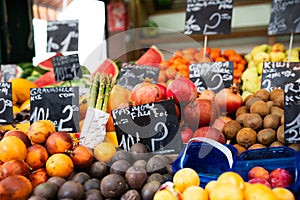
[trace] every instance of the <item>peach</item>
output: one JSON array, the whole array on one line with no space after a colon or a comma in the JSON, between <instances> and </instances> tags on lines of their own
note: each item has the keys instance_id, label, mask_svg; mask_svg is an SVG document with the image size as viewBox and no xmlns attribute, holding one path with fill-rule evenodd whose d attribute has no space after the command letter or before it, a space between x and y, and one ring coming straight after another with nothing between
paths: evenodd
<instances>
[{"instance_id":1,"label":"peach","mask_svg":"<svg viewBox=\"0 0 300 200\"><path fill-rule=\"evenodd\" d=\"M269 179L269 172L264 168L260 166L256 166L252 168L251 168L249 172L248 173L248 179L260 178L268 181Z\"/></svg>"}]
</instances>

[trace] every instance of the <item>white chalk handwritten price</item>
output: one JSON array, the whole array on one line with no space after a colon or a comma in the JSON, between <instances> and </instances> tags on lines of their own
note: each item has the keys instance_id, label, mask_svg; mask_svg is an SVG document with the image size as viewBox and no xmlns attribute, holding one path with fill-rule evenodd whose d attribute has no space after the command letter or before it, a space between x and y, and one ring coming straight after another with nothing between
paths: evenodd
<instances>
[{"instance_id":1,"label":"white chalk handwritten price","mask_svg":"<svg viewBox=\"0 0 300 200\"><path fill-rule=\"evenodd\" d=\"M298 116L290 123L286 124L287 130L286 129L285 133L288 133L292 135L292 136L286 139L289 142L293 142L298 141L296 142L300 141L300 114L298 114Z\"/></svg>"},{"instance_id":2,"label":"white chalk handwritten price","mask_svg":"<svg viewBox=\"0 0 300 200\"><path fill-rule=\"evenodd\" d=\"M122 138L120 142L119 147L121 147L125 150L130 151L130 147L136 143L139 143L140 141L140 137L138 132L136 132L135 139L131 134L127 134L127 139L125 135L122 135Z\"/></svg>"},{"instance_id":3,"label":"white chalk handwritten price","mask_svg":"<svg viewBox=\"0 0 300 200\"><path fill-rule=\"evenodd\" d=\"M76 31L71 31L66 37L60 44L58 44L52 41L55 39L52 37L49 38L48 43L48 52L52 51L51 50L51 49L58 50L60 49L60 45L61 47L61 52L64 52L68 50L71 42L72 37L73 38L78 38L78 33L74 32Z\"/></svg>"},{"instance_id":4,"label":"white chalk handwritten price","mask_svg":"<svg viewBox=\"0 0 300 200\"><path fill-rule=\"evenodd\" d=\"M60 78L56 81L64 80L72 78L75 79L79 79L78 75L77 74L77 70L76 70L77 68L75 63L74 63L71 68L70 70L73 75L68 73L68 68L63 67L59 67L55 70L54 70L55 72L55 76Z\"/></svg>"},{"instance_id":5,"label":"white chalk handwritten price","mask_svg":"<svg viewBox=\"0 0 300 200\"><path fill-rule=\"evenodd\" d=\"M7 107L12 107L13 105L11 100L3 99L5 98L0 98L0 114L4 113Z\"/></svg>"},{"instance_id":6,"label":"white chalk handwritten price","mask_svg":"<svg viewBox=\"0 0 300 200\"><path fill-rule=\"evenodd\" d=\"M63 128L64 123L66 123L72 120L74 109L71 105L66 105L62 111L62 114L69 112L69 113L66 118L62 119L61 119L58 121L53 121L54 125L57 126L57 130L60 131L70 132L73 131L72 128ZM34 111L32 112L30 117L30 121L46 120L50 120L49 117L50 114L48 113L50 112L49 108L35 107Z\"/></svg>"},{"instance_id":7,"label":"white chalk handwritten price","mask_svg":"<svg viewBox=\"0 0 300 200\"><path fill-rule=\"evenodd\" d=\"M165 123L159 122L155 125L154 129L156 132L159 131L159 127L161 126L162 128L162 132L163 130L162 136L158 138L151 138L151 149L153 153L156 149L156 143L159 143L160 145L158 149L163 149L164 147L163 141L168 135L168 129Z\"/></svg>"}]
</instances>

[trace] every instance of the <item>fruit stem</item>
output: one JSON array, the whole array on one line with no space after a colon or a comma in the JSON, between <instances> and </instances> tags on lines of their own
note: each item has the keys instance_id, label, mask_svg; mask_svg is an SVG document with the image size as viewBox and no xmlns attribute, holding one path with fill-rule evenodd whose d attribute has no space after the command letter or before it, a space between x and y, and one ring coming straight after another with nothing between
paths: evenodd
<instances>
[{"instance_id":1,"label":"fruit stem","mask_svg":"<svg viewBox=\"0 0 300 200\"><path fill-rule=\"evenodd\" d=\"M236 86L231 86L231 87L233 94L236 94L240 92L238 87Z\"/></svg>"}]
</instances>

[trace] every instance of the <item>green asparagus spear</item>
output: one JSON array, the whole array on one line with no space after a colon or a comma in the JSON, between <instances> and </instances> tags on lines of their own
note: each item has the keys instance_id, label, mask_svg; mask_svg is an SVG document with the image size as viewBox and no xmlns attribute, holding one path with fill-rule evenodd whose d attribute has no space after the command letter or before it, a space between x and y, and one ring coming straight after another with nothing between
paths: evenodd
<instances>
[{"instance_id":1,"label":"green asparagus spear","mask_svg":"<svg viewBox=\"0 0 300 200\"><path fill-rule=\"evenodd\" d=\"M108 79L106 74L101 74L100 77L100 81L99 85L98 94L96 102L96 108L101 110L102 108L103 101L104 97L104 94L106 86Z\"/></svg>"},{"instance_id":2,"label":"green asparagus spear","mask_svg":"<svg viewBox=\"0 0 300 200\"><path fill-rule=\"evenodd\" d=\"M109 98L109 96L113 87L115 83L115 81L112 77L112 76L111 74L108 78L108 79L105 90L104 99L103 105L102 107L102 111L106 112L107 111L107 107Z\"/></svg>"},{"instance_id":3,"label":"green asparagus spear","mask_svg":"<svg viewBox=\"0 0 300 200\"><path fill-rule=\"evenodd\" d=\"M97 74L92 77L92 80L90 88L89 106L90 107L95 108L96 100L97 96L98 96L99 80L99 73L95 73Z\"/></svg>"}]
</instances>

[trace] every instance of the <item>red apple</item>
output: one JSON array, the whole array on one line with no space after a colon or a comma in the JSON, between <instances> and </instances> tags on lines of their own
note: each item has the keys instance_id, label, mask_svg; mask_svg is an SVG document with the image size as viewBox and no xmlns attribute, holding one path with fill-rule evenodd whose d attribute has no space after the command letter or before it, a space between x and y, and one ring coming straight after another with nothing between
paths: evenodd
<instances>
[{"instance_id":1,"label":"red apple","mask_svg":"<svg viewBox=\"0 0 300 200\"><path fill-rule=\"evenodd\" d=\"M184 143L188 143L188 141L192 138L194 133L193 132L191 128L190 130L190 128L186 126L186 127L183 128L180 133L181 134L182 142Z\"/></svg>"},{"instance_id":2,"label":"red apple","mask_svg":"<svg viewBox=\"0 0 300 200\"><path fill-rule=\"evenodd\" d=\"M273 170L272 170L270 174L269 181L271 185L273 188L278 187L286 187L290 185L294 182L294 178L293 177L289 171L283 168L277 168Z\"/></svg>"},{"instance_id":3,"label":"red apple","mask_svg":"<svg viewBox=\"0 0 300 200\"><path fill-rule=\"evenodd\" d=\"M215 128L209 126L205 126L205 127L198 128L194 133L194 137L202 137L212 139L222 144L225 144L226 142L226 141L225 137L221 131Z\"/></svg>"},{"instance_id":4,"label":"red apple","mask_svg":"<svg viewBox=\"0 0 300 200\"><path fill-rule=\"evenodd\" d=\"M260 166L256 166L252 168L251 168L249 172L248 173L248 177L249 181L250 179L259 178L264 179L268 181L269 179L269 172L264 168Z\"/></svg>"},{"instance_id":5,"label":"red apple","mask_svg":"<svg viewBox=\"0 0 300 200\"><path fill-rule=\"evenodd\" d=\"M261 178L252 178L254 179L250 179L248 182L248 183L253 184L261 184L265 185L270 188L271 188L271 187L270 183L266 180Z\"/></svg>"}]
</instances>

